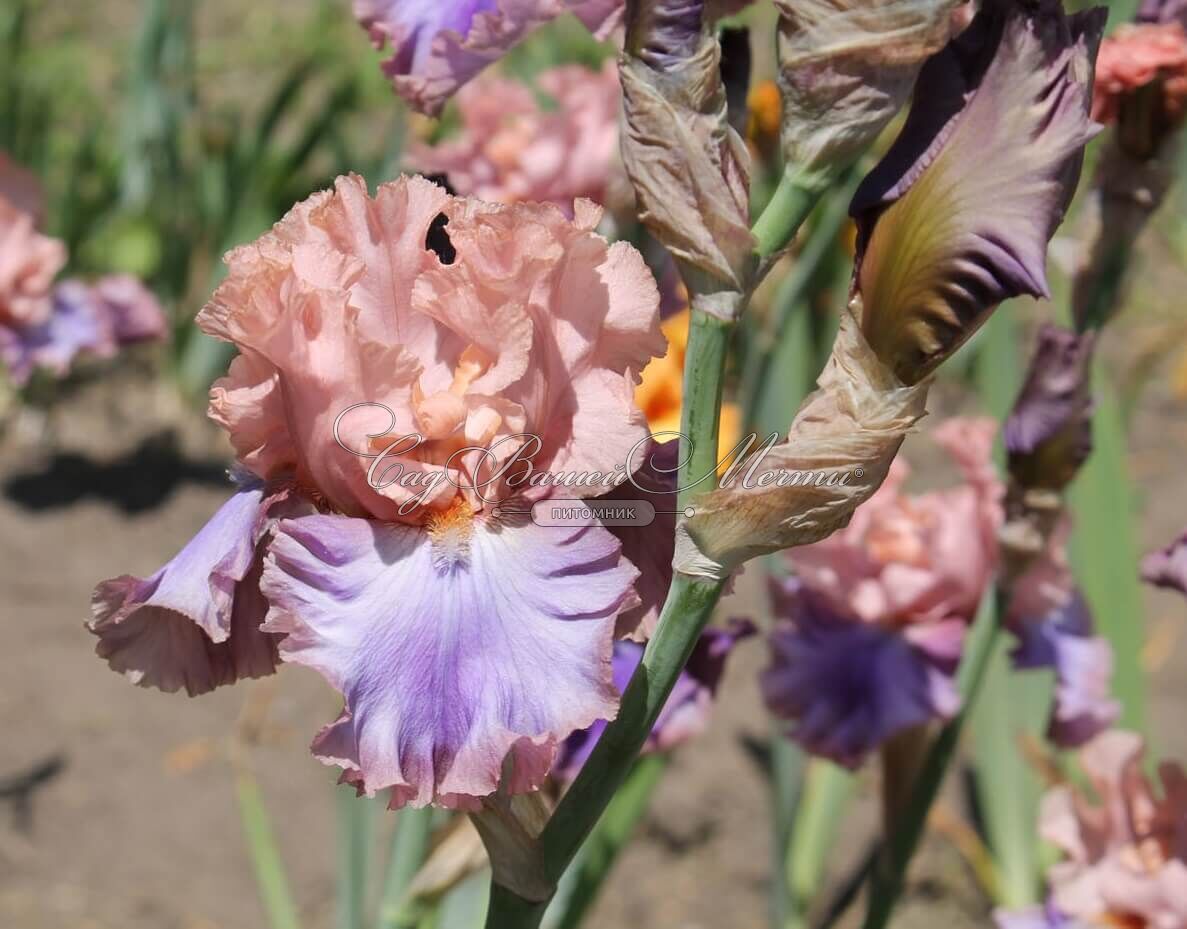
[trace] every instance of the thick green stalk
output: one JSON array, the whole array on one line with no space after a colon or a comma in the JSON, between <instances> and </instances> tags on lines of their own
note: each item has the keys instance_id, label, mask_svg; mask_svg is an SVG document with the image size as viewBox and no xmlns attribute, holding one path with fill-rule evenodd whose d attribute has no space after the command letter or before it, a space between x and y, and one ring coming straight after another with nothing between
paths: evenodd
<instances>
[{"instance_id":1,"label":"thick green stalk","mask_svg":"<svg viewBox=\"0 0 1187 929\"><path fill-rule=\"evenodd\" d=\"M652 795L661 780L668 763L668 755L655 753L639 758L622 788L613 797L606 811L565 876L554 903L559 912L550 912L544 921L547 929L578 929L622 850L626 846L647 809Z\"/></svg>"},{"instance_id":2,"label":"thick green stalk","mask_svg":"<svg viewBox=\"0 0 1187 929\"><path fill-rule=\"evenodd\" d=\"M923 834L928 815L958 745L964 722L974 705L1000 630L1000 615L1004 607L1001 591L995 589L994 596L986 598L970 632L958 673L957 683L963 702L961 712L945 725L927 753L907 807L898 818L893 832L889 835L880 860L871 871L869 896L863 929L884 929L902 892L906 870Z\"/></svg>"},{"instance_id":3,"label":"thick green stalk","mask_svg":"<svg viewBox=\"0 0 1187 929\"><path fill-rule=\"evenodd\" d=\"M539 838L540 858L552 881L559 880L631 769L709 618L725 584L676 573L655 632L648 643L642 661L623 694L617 718L606 728L574 783L564 795ZM696 494L712 489L716 482L718 431L726 362L732 325L699 311L692 312L685 374L678 503L682 508ZM492 883L491 906L487 920L487 929L536 929L548 902L535 903L521 899L508 889Z\"/></svg>"},{"instance_id":4,"label":"thick green stalk","mask_svg":"<svg viewBox=\"0 0 1187 929\"><path fill-rule=\"evenodd\" d=\"M557 880L595 824L643 746L720 595L723 584L676 575L655 634L649 642L642 663L624 692L617 719L607 727L576 781L562 799L540 838L543 862Z\"/></svg>"},{"instance_id":5,"label":"thick green stalk","mask_svg":"<svg viewBox=\"0 0 1187 929\"><path fill-rule=\"evenodd\" d=\"M817 203L828 185L807 184L801 174L788 165L774 194L753 226L752 230L756 243L755 251L761 259L767 259L779 253L791 243L799 228Z\"/></svg>"},{"instance_id":6,"label":"thick green stalk","mask_svg":"<svg viewBox=\"0 0 1187 929\"><path fill-rule=\"evenodd\" d=\"M492 880L490 886L490 896L485 924L488 929L538 929L548 906L548 901L529 901Z\"/></svg>"},{"instance_id":7,"label":"thick green stalk","mask_svg":"<svg viewBox=\"0 0 1187 929\"><path fill-rule=\"evenodd\" d=\"M771 716L771 733L769 741L771 752L770 782L772 796L773 818L770 905L771 929L789 929L797 924L798 916L785 861L794 831L796 812L800 804L805 757L802 751L784 733L785 723Z\"/></svg>"},{"instance_id":8,"label":"thick green stalk","mask_svg":"<svg viewBox=\"0 0 1187 929\"><path fill-rule=\"evenodd\" d=\"M809 905L823 883L826 859L833 847L840 821L854 789L855 779L850 772L828 761L814 758L809 764L784 864L792 896L792 910L787 926L792 929L805 925Z\"/></svg>"}]
</instances>

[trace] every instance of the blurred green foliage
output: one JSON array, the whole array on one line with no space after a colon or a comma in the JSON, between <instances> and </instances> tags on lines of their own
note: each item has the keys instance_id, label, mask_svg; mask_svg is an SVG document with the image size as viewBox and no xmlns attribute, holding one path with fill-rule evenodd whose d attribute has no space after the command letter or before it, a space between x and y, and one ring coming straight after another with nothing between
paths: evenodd
<instances>
[{"instance_id":1,"label":"blurred green foliage","mask_svg":"<svg viewBox=\"0 0 1187 929\"><path fill-rule=\"evenodd\" d=\"M129 11L126 47L106 48L87 33L85 22L26 0L5 0L0 17L0 146L39 174L46 190L48 231L64 239L70 250L69 274L125 271L143 277L174 314L173 366L187 391L199 395L227 363L226 353L192 328L193 316L221 275L221 255L229 248L258 236L298 201L345 172L357 171L375 182L397 172L407 119L345 3L320 0L303 15L281 21L243 19L244 35L221 34L207 45L198 21L204 6L185 0L143 0ZM103 65L115 65L109 79Z\"/></svg>"}]
</instances>

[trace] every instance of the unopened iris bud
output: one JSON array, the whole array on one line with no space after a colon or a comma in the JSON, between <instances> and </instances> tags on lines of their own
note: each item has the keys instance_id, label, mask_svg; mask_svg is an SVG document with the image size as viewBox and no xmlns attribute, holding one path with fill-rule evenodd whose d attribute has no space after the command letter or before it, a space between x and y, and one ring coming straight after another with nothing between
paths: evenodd
<instances>
[{"instance_id":1,"label":"unopened iris bud","mask_svg":"<svg viewBox=\"0 0 1187 929\"><path fill-rule=\"evenodd\" d=\"M628 4L628 32L620 71L624 97L623 160L636 192L640 219L679 261L694 307L727 320L734 318L751 284L755 263L749 223L749 154L744 142L729 123L727 96L720 74L720 46L707 31L705 5L701 0L646 0Z\"/></svg>"},{"instance_id":2,"label":"unopened iris bud","mask_svg":"<svg viewBox=\"0 0 1187 929\"><path fill-rule=\"evenodd\" d=\"M788 170L795 172L804 186L820 190L846 169L869 147L906 101L924 60L942 49L961 21L952 14L962 4L955 0L775 0L780 13L778 49L784 112L782 138Z\"/></svg>"},{"instance_id":3,"label":"unopened iris bud","mask_svg":"<svg viewBox=\"0 0 1187 929\"><path fill-rule=\"evenodd\" d=\"M1090 387L1094 337L1091 333L1080 335L1052 324L1039 329L1037 346L1022 389L1004 428L1011 481L1019 490L1042 489L1060 491L1072 480L1092 450L1091 422L1092 404Z\"/></svg>"}]
</instances>

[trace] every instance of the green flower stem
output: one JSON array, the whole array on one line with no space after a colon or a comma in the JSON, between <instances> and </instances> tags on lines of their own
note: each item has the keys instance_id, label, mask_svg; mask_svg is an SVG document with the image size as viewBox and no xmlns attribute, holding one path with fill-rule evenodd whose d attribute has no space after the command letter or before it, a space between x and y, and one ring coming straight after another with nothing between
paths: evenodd
<instances>
[{"instance_id":1,"label":"green flower stem","mask_svg":"<svg viewBox=\"0 0 1187 929\"><path fill-rule=\"evenodd\" d=\"M721 595L725 582L675 573L655 633L648 642L642 660L622 696L617 718L608 725L581 771L561 800L537 841L540 859L553 882L558 882L629 773ZM695 308L691 315L685 371L678 506L684 508L696 495L715 488L720 410L733 325ZM788 244L819 198L820 191L811 191L787 174L754 229L758 257L770 257ZM538 929L549 901L526 901L507 888L492 882L486 929Z\"/></svg>"},{"instance_id":2,"label":"green flower stem","mask_svg":"<svg viewBox=\"0 0 1187 929\"><path fill-rule=\"evenodd\" d=\"M871 871L869 896L863 929L884 929L902 892L906 870L923 834L928 815L958 745L964 722L974 705L1000 630L1000 616L1005 605L1003 592L996 587L993 596L986 598L970 632L958 673L957 682L962 699L962 708L955 718L945 725L927 753L911 796L884 848L881 859Z\"/></svg>"},{"instance_id":3,"label":"green flower stem","mask_svg":"<svg viewBox=\"0 0 1187 929\"><path fill-rule=\"evenodd\" d=\"M805 312L805 300L822 266L834 247L848 214L849 202L856 188L858 175L854 171L837 190L826 199L801 251L796 257L793 267L779 284L770 321L759 325L755 337L755 358L747 357L739 398L744 412L752 422L764 399L762 395L781 348L786 348L786 336L792 325L794 316ZM795 376L812 376L812 372L794 371Z\"/></svg>"},{"instance_id":4,"label":"green flower stem","mask_svg":"<svg viewBox=\"0 0 1187 929\"><path fill-rule=\"evenodd\" d=\"M334 788L338 823L337 886L338 929L363 929L364 924L370 854L374 825L374 805L357 796L354 787L340 785Z\"/></svg>"},{"instance_id":5,"label":"green flower stem","mask_svg":"<svg viewBox=\"0 0 1187 929\"><path fill-rule=\"evenodd\" d=\"M808 766L790 840L785 848L786 856L784 866L792 896L792 918L787 922L788 929L795 929L806 924L809 906L824 881L826 861L833 848L842 817L853 793L856 781L850 772L833 763L820 759L812 759Z\"/></svg>"},{"instance_id":6,"label":"green flower stem","mask_svg":"<svg viewBox=\"0 0 1187 929\"><path fill-rule=\"evenodd\" d=\"M802 918L792 894L786 859L794 832L796 813L800 805L805 764L805 754L785 735L786 724L781 720L770 717L771 735L768 743L771 751L770 783L773 814L770 908L771 929L795 929L802 925Z\"/></svg>"},{"instance_id":7,"label":"green flower stem","mask_svg":"<svg viewBox=\"0 0 1187 929\"><path fill-rule=\"evenodd\" d=\"M799 228L812 210L828 185L816 183L807 183L802 175L788 165L773 195L752 228L756 243L755 252L761 259L768 259L785 249L793 240Z\"/></svg>"},{"instance_id":8,"label":"green flower stem","mask_svg":"<svg viewBox=\"0 0 1187 929\"><path fill-rule=\"evenodd\" d=\"M545 925L549 929L578 929L596 898L599 891L622 850L629 841L646 811L653 793L665 772L669 758L666 753L653 753L639 758L623 786L613 797L607 809L565 876L561 890L554 901L554 908L563 911L546 916Z\"/></svg>"},{"instance_id":9,"label":"green flower stem","mask_svg":"<svg viewBox=\"0 0 1187 929\"><path fill-rule=\"evenodd\" d=\"M529 901L519 896L513 891L492 880L490 886L490 896L485 924L488 929L538 929L548 906L548 901Z\"/></svg>"},{"instance_id":10,"label":"green flower stem","mask_svg":"<svg viewBox=\"0 0 1187 929\"><path fill-rule=\"evenodd\" d=\"M623 695L618 716L606 729L579 776L560 803L540 838L545 865L557 879L598 820L643 746L720 595L723 584L676 574L655 634L648 643L642 662Z\"/></svg>"}]
</instances>

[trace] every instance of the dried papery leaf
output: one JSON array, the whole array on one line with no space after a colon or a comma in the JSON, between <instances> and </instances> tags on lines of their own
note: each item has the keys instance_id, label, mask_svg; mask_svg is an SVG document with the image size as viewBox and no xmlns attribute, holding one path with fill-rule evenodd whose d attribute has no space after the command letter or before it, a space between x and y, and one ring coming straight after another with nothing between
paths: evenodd
<instances>
[{"instance_id":1,"label":"dried papery leaf","mask_svg":"<svg viewBox=\"0 0 1187 929\"><path fill-rule=\"evenodd\" d=\"M818 382L819 388L803 404L784 443L752 454L738 470L735 482L696 499L692 516L682 520L677 529L676 570L687 574L722 579L748 558L821 540L847 524L855 509L879 488L907 432L924 415L928 385L905 386L881 363L865 341L858 323L861 298L857 298L843 318L833 352Z\"/></svg>"},{"instance_id":2,"label":"dried papery leaf","mask_svg":"<svg viewBox=\"0 0 1187 929\"><path fill-rule=\"evenodd\" d=\"M967 31L926 64L920 75L910 117L891 150L858 190L852 209L860 224L858 287L864 298L863 330L872 348L905 384L922 379L970 337L1000 302L1015 295L1048 296L1045 268L1046 248L1066 209L1078 179L1083 147L1098 129L1088 118L1093 64L1104 20L1103 9L1066 17L1056 0L1042 0L1032 8L1006 0L989 0Z\"/></svg>"},{"instance_id":3,"label":"dried papery leaf","mask_svg":"<svg viewBox=\"0 0 1187 929\"><path fill-rule=\"evenodd\" d=\"M962 0L775 0L780 13L778 48L783 108L782 140L786 162L810 185L822 186L858 159L904 104L925 59L939 51L963 22L957 12Z\"/></svg>"},{"instance_id":4,"label":"dried papery leaf","mask_svg":"<svg viewBox=\"0 0 1187 929\"><path fill-rule=\"evenodd\" d=\"M471 814L471 819L479 834L490 858L495 883L512 890L525 900L547 901L555 891L555 883L548 875L548 870L541 859L537 840L551 814L550 802L542 792L509 795L501 790L482 799L482 810Z\"/></svg>"},{"instance_id":5,"label":"dried papery leaf","mask_svg":"<svg viewBox=\"0 0 1187 929\"><path fill-rule=\"evenodd\" d=\"M661 61L654 53L642 58L624 54L620 69L624 98L623 160L636 192L640 218L648 228L679 260L693 295L693 305L726 320L736 317L742 296L749 288L755 264L749 221L749 154L744 142L729 124L727 101L719 70L720 49L715 39L700 34L694 52L686 57L667 56L660 70L647 63Z\"/></svg>"}]
</instances>

